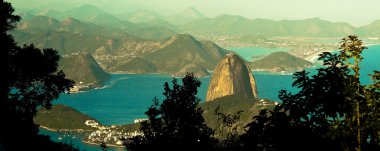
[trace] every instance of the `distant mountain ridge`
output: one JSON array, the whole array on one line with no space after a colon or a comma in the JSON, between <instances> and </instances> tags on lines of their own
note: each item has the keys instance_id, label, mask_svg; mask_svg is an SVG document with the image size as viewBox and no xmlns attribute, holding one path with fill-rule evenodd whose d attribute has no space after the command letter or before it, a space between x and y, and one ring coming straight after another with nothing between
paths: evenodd
<instances>
[{"instance_id":1,"label":"distant mountain ridge","mask_svg":"<svg viewBox=\"0 0 380 151\"><path fill-rule=\"evenodd\" d=\"M207 18L206 15L205 15L200 12L195 8L194 7L191 7L187 8L177 14L173 15L174 16L169 16L167 20L171 23L175 25L179 25L183 24L199 19Z\"/></svg>"},{"instance_id":2,"label":"distant mountain ridge","mask_svg":"<svg viewBox=\"0 0 380 151\"><path fill-rule=\"evenodd\" d=\"M182 30L192 33L201 34L199 33L208 34L231 35L256 34L266 36L313 36L317 37L332 36L342 36L354 33L356 28L346 23L334 23L317 18L313 18L304 20L288 20L276 21L265 19L255 19L251 20L240 16L226 15L222 15L217 17L209 19L201 19L190 22L182 26Z\"/></svg>"},{"instance_id":3,"label":"distant mountain ridge","mask_svg":"<svg viewBox=\"0 0 380 151\"><path fill-rule=\"evenodd\" d=\"M140 9L136 11L119 15L112 15L92 5L86 4L65 12L61 12L53 10L45 9L38 11L29 11L25 10L20 14L26 18L30 18L31 13L34 15L39 15L50 16L59 19L70 18L75 18L83 22L87 22L123 30L133 35L147 39L154 39L156 40L172 36L178 33L200 34L225 35L259 35L268 37L273 36L290 36L313 37L342 37L351 34L357 34L361 36L378 36L380 32L377 27L379 27L379 21L360 27L355 27L347 23L341 22L334 22L328 21L318 18L312 18L300 20L282 20L278 21L266 19L250 19L234 15L221 15L213 18L209 18L194 7L187 8L180 12L169 16L162 15L153 11Z\"/></svg>"}]
</instances>

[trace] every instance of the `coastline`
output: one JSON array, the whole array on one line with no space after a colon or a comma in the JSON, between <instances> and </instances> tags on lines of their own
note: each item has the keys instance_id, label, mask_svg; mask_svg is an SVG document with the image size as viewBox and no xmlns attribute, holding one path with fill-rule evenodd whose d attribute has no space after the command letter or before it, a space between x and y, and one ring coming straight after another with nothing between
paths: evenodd
<instances>
[{"instance_id":1,"label":"coastline","mask_svg":"<svg viewBox=\"0 0 380 151\"><path fill-rule=\"evenodd\" d=\"M337 50L327 50L318 52L312 54L307 57L303 58L304 59L313 63L315 63L317 60L319 56L319 54L321 54L323 52L330 52L330 53L335 51L339 51ZM379 45L380 45L380 43L372 43L374 44L369 44L363 45L366 47L374 46Z\"/></svg>"},{"instance_id":2,"label":"coastline","mask_svg":"<svg viewBox=\"0 0 380 151\"><path fill-rule=\"evenodd\" d=\"M42 128L48 131L56 132L60 131L71 132L91 132L92 130L77 129L61 129L59 130L55 129L40 125L39 128Z\"/></svg>"},{"instance_id":3,"label":"coastline","mask_svg":"<svg viewBox=\"0 0 380 151\"><path fill-rule=\"evenodd\" d=\"M124 146L122 145L106 144L107 147L113 147L124 148ZM101 145L99 144L90 142L83 140L82 142L87 144L94 145Z\"/></svg>"},{"instance_id":4,"label":"coastline","mask_svg":"<svg viewBox=\"0 0 380 151\"><path fill-rule=\"evenodd\" d=\"M321 54L323 52L330 52L330 53L334 51L338 51L336 50L326 50L324 51L316 52L312 54L307 57L303 58L304 59L310 62L314 63L318 60L319 56L319 54Z\"/></svg>"}]
</instances>

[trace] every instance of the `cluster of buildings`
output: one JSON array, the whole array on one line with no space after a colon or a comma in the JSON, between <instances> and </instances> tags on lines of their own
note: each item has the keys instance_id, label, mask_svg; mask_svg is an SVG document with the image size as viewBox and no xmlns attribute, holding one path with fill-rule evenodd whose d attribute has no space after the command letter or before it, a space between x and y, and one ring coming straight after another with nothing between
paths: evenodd
<instances>
[{"instance_id":1,"label":"cluster of buildings","mask_svg":"<svg viewBox=\"0 0 380 151\"><path fill-rule=\"evenodd\" d=\"M99 144L103 142L108 145L117 146L122 146L124 142L125 139L137 136L142 135L142 133L137 131L132 132L128 132L124 130L121 126L117 126L113 125L108 127L100 125L99 123L93 120L86 120L85 124L92 127L97 128L97 130L93 132L86 138L84 140L85 143L95 144Z\"/></svg>"},{"instance_id":2,"label":"cluster of buildings","mask_svg":"<svg viewBox=\"0 0 380 151\"><path fill-rule=\"evenodd\" d=\"M147 118L143 118L141 119L136 119L135 118L134 123L139 123L149 120Z\"/></svg>"},{"instance_id":3,"label":"cluster of buildings","mask_svg":"<svg viewBox=\"0 0 380 151\"><path fill-rule=\"evenodd\" d=\"M262 99L258 102L257 102L259 106L275 106L279 105L279 103L275 101L267 101L263 99Z\"/></svg>"}]
</instances>

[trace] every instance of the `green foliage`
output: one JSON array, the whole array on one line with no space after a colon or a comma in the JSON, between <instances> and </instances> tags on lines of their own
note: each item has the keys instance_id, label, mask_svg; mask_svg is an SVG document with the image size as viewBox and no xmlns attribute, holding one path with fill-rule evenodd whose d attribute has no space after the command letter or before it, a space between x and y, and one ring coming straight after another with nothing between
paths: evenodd
<instances>
[{"instance_id":1,"label":"green foliage","mask_svg":"<svg viewBox=\"0 0 380 151\"><path fill-rule=\"evenodd\" d=\"M236 124L238 124L236 126L237 130L240 134L244 132L244 126L250 122L254 116L258 114L258 113L261 108L256 105L255 105L253 101L245 98L234 95L229 95L231 96L227 96L215 99L214 101L204 102L206 103L201 104L202 109L204 110L203 115L203 116L208 127L209 127L215 130L215 132L214 136L219 139L221 139L225 138L226 134L223 132L227 132L224 130L225 126L221 120L220 122L218 115L215 114L215 110L219 109L221 113L228 115L233 115L238 112L241 111L240 117Z\"/></svg>"},{"instance_id":2,"label":"green foliage","mask_svg":"<svg viewBox=\"0 0 380 151\"><path fill-rule=\"evenodd\" d=\"M58 104L57 105L53 105L51 109L50 110L44 109L44 108L38 111L36 116L34 117L34 121L35 123L40 125L41 126L48 127L49 129L60 130L95 130L97 129L86 125L85 126L85 121L88 120L95 120L89 116L82 113L70 107L64 105Z\"/></svg>"},{"instance_id":3,"label":"green foliage","mask_svg":"<svg viewBox=\"0 0 380 151\"><path fill-rule=\"evenodd\" d=\"M377 70L373 76L374 84L366 86L361 84L359 78L359 64L362 59L361 53L366 47L362 46L362 41L355 36L350 36L342 39L340 54L332 54L328 52L321 53L319 60L323 61L324 67L319 69L316 75L309 76L309 73L302 71L294 74L295 79L293 86L299 88L299 92L295 94L291 94L284 90L280 91L279 98L284 102L268 113L264 110L259 116L255 117L252 123L248 125L249 129L243 138L253 138L251 139L243 139L242 144L258 150L305 150L304 145L308 146L308 150L376 150L380 149L379 135L379 106L380 102L379 87L379 73ZM286 139L287 143L283 144ZM309 141L304 142L305 139Z\"/></svg>"},{"instance_id":4,"label":"green foliage","mask_svg":"<svg viewBox=\"0 0 380 151\"><path fill-rule=\"evenodd\" d=\"M214 112L218 117L218 121L222 123L220 128L218 129L220 132L222 138L219 142L217 147L219 151L220 150L234 150L232 149L239 147L235 145L237 145L239 140L239 135L238 126L242 112L245 112L242 110L240 110L235 113L230 113L232 114L227 113L223 113L223 111L218 106L215 110Z\"/></svg>"},{"instance_id":5,"label":"green foliage","mask_svg":"<svg viewBox=\"0 0 380 151\"><path fill-rule=\"evenodd\" d=\"M141 123L141 130L144 136L140 136L129 139L126 146L128 150L206 150L211 148L213 144L211 137L212 133L212 130L206 126L205 122L202 116L203 111L199 105L199 98L195 97L198 91L197 88L201 85L200 81L195 78L193 74L187 74L182 80L182 85L178 84L176 78L172 82L172 88L167 81L164 85L164 94L165 98L160 104L157 98L153 99L153 104L146 113L150 120Z\"/></svg>"},{"instance_id":6,"label":"green foliage","mask_svg":"<svg viewBox=\"0 0 380 151\"><path fill-rule=\"evenodd\" d=\"M36 48L32 45L22 47L18 47L8 32L15 28L16 24L21 18L13 14L14 10L10 3L0 0L0 40L2 44L0 46L0 68L2 75L0 79L0 118L2 122L0 124L0 143L5 150L76 150L71 146L52 142L46 137L38 135L38 126L34 124L33 117L36 113L38 108L49 108L52 106L51 101L57 99L61 93L68 91L73 84L71 80L66 79L63 72L57 70L59 57L56 51L52 49L45 49L41 50ZM20 142L25 143L20 146Z\"/></svg>"}]
</instances>

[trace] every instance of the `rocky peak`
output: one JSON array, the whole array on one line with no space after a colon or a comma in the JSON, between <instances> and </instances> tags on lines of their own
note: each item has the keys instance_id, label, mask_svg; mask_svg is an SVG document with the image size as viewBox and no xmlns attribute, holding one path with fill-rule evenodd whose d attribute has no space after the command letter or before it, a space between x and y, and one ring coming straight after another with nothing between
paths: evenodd
<instances>
[{"instance_id":1,"label":"rocky peak","mask_svg":"<svg viewBox=\"0 0 380 151\"><path fill-rule=\"evenodd\" d=\"M255 80L250 69L243 59L237 55L231 52L224 57L218 64L215 69L208 88L207 94L206 101L212 101L218 98L226 96L234 95L252 100L258 99L258 94Z\"/></svg>"}]
</instances>

